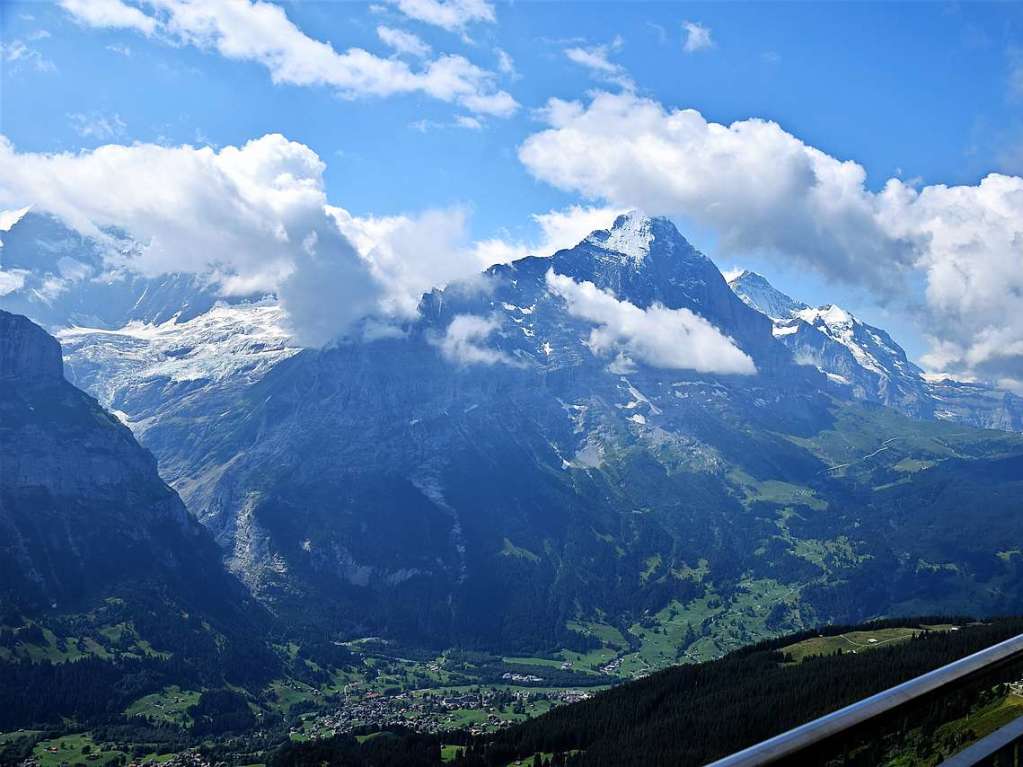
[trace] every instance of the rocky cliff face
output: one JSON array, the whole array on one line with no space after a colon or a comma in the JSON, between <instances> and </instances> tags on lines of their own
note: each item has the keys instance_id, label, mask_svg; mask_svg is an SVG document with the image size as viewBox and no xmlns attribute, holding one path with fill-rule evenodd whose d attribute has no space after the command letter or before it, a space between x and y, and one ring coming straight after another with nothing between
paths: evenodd
<instances>
[{"instance_id":1,"label":"rocky cliff face","mask_svg":"<svg viewBox=\"0 0 1023 767\"><path fill-rule=\"evenodd\" d=\"M38 380L44 382L52 382L60 380L63 376L63 364L60 344L39 327L25 318L5 312L0 312L0 379Z\"/></svg>"},{"instance_id":2,"label":"rocky cliff face","mask_svg":"<svg viewBox=\"0 0 1023 767\"><path fill-rule=\"evenodd\" d=\"M189 515L177 495L159 479L154 458L137 444L129 430L63 378L59 343L24 317L0 311L0 576L0 601L29 612L87 606L93 601L122 591L169 590L171 598L185 603L213 605L229 614L241 605L242 592L222 570L217 551L207 532ZM239 599L237 607L226 602Z\"/></svg>"}]
</instances>

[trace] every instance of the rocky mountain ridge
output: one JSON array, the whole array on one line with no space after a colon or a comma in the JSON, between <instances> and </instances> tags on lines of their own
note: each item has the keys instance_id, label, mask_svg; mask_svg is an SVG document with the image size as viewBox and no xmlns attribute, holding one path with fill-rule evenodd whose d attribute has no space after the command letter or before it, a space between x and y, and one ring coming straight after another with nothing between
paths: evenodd
<instances>
[{"instance_id":1,"label":"rocky mountain ridge","mask_svg":"<svg viewBox=\"0 0 1023 767\"><path fill-rule=\"evenodd\" d=\"M778 291L762 275L745 271L730 280L729 285L745 303L772 319L775 336L789 348L797 360L820 370L838 387L847 389L851 397L884 404L914 417L952 421L977 427L1020 431L1023 427L1023 398L982 383L966 383L926 376L920 368L909 360L904 350L886 331L863 322L842 308L834 305L811 307Z\"/></svg>"},{"instance_id":2,"label":"rocky mountain ridge","mask_svg":"<svg viewBox=\"0 0 1023 767\"><path fill-rule=\"evenodd\" d=\"M29 616L92 609L112 597L149 599L157 593L179 605L190 607L216 623L242 616L250 603L239 584L224 571L211 537L158 476L154 457L137 444L129 430L63 378L60 344L27 318L0 310L0 531L0 605Z\"/></svg>"}]
</instances>

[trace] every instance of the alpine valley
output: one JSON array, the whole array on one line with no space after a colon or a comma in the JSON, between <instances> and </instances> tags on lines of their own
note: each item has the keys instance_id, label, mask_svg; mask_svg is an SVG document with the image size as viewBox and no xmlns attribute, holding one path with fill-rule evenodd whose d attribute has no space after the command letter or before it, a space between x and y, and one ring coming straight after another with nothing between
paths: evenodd
<instances>
[{"instance_id":1,"label":"alpine valley","mask_svg":"<svg viewBox=\"0 0 1023 767\"><path fill-rule=\"evenodd\" d=\"M714 661L745 645L820 626L916 616L1019 614L1023 601L1023 399L982 383L934 380L912 363L892 336L836 306L808 307L749 271L730 281L667 220L628 213L569 249L516 261L423 295L416 320L385 327L363 325L322 350L294 346L274 295L219 299L214 282L190 275L145 277L108 270L99 245L30 210L1 234L0 262L21 284L0 298L0 482L1 572L0 657L6 689L60 689L67 674L81 674L96 696L7 708L0 729L33 728L34 738L8 736L9 753L45 752L69 727L111 760L121 757L117 727L146 724L135 755L173 753L199 738L213 738L223 758L245 764L283 740L399 729L425 733L493 731L601 689L675 665ZM678 330L668 339L644 331L653 315Z\"/></svg>"}]
</instances>

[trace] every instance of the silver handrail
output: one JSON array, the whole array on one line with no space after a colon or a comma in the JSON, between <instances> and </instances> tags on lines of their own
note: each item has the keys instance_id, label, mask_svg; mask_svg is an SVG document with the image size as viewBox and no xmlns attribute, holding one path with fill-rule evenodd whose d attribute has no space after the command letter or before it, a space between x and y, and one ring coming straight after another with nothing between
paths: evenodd
<instances>
[{"instance_id":1,"label":"silver handrail","mask_svg":"<svg viewBox=\"0 0 1023 767\"><path fill-rule=\"evenodd\" d=\"M959 753L940 763L938 767L972 767L993 756L1014 743L1023 738L1023 718L1018 718L965 749Z\"/></svg>"},{"instance_id":2,"label":"silver handrail","mask_svg":"<svg viewBox=\"0 0 1023 767\"><path fill-rule=\"evenodd\" d=\"M952 683L1023 652L1023 634L1021 634L857 702L707 765L707 767L755 767L776 763L845 730L849 729L946 685Z\"/></svg>"}]
</instances>

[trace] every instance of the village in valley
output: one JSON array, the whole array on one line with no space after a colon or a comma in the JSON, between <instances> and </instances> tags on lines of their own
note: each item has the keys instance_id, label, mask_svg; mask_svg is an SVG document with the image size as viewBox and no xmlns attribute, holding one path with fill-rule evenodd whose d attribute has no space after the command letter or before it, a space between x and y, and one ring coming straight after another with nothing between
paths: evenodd
<instances>
[{"instance_id":1,"label":"village in valley","mask_svg":"<svg viewBox=\"0 0 1023 767\"><path fill-rule=\"evenodd\" d=\"M290 729L292 739L331 737L335 735L400 728L425 733L438 733L456 729L464 729L473 735L491 732L545 712L556 706L589 699L593 692L579 689L547 689L534 691L525 689L476 687L469 689L410 691L388 696L371 692L361 699L353 699L335 710L320 714L304 714Z\"/></svg>"}]
</instances>

